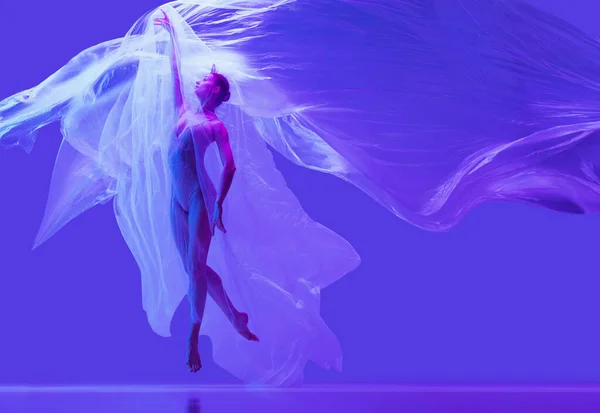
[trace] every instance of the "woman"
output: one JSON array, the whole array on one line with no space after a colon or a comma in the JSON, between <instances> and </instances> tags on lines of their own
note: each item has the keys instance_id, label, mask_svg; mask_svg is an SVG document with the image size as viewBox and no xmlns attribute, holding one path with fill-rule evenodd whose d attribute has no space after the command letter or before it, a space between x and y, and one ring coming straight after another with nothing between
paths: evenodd
<instances>
[{"instance_id":1,"label":"woman","mask_svg":"<svg viewBox=\"0 0 600 413\"><path fill-rule=\"evenodd\" d=\"M205 307L207 291L242 336L252 341L258 341L257 337L248 330L248 316L235 308L224 289L222 281L218 274L206 263L211 239L216 227L225 234L225 228L222 221L223 203L231 185L235 171L235 165L226 129L215 113L216 108L230 99L229 84L225 77L217 73L214 64L210 73L196 84L195 92L201 103L201 110L197 111L185 102L181 87L179 53L176 37L167 14L163 11L163 18L156 20L156 24L163 26L170 33L172 46L172 67L174 78L176 110L178 117L173 140L169 149L169 161L173 183L173 190L171 216L177 246L190 279L188 295L192 325L189 339L188 364L190 371L195 372L201 368L201 362L198 350L198 338ZM209 145L215 141L224 166L211 224L203 194L213 189L204 164L204 156Z\"/></svg>"}]
</instances>

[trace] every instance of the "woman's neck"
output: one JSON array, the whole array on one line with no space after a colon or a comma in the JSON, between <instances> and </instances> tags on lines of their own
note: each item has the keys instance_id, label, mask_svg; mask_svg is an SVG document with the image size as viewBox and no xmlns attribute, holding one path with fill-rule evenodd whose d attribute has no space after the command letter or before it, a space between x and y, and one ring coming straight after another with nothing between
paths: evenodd
<instances>
[{"instance_id":1,"label":"woman's neck","mask_svg":"<svg viewBox=\"0 0 600 413\"><path fill-rule=\"evenodd\" d=\"M212 120L217 119L217 115L212 111L203 110L202 113L203 116L208 120Z\"/></svg>"},{"instance_id":2,"label":"woman's neck","mask_svg":"<svg viewBox=\"0 0 600 413\"><path fill-rule=\"evenodd\" d=\"M207 104L202 105L202 109L204 113L209 113L215 115L216 106L210 102L205 103Z\"/></svg>"}]
</instances>

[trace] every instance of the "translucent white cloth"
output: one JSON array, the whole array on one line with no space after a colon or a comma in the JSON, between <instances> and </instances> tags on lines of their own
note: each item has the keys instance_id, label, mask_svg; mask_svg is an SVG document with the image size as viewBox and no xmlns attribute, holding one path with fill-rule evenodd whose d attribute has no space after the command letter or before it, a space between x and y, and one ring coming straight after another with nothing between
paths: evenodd
<instances>
[{"instance_id":1,"label":"translucent white cloth","mask_svg":"<svg viewBox=\"0 0 600 413\"><path fill-rule=\"evenodd\" d=\"M218 113L229 130L237 171L223 210L227 234L216 232L207 262L220 274L235 305L250 314L251 328L262 340L259 344L243 341L210 301L202 331L213 340L215 362L248 382L285 385L299 381L307 360L341 369L342 357L338 341L319 316L319 291L359 265L359 258L349 243L307 216L275 166L267 145L298 165L336 175L363 190L402 219L427 230L447 230L476 205L491 200L516 200L568 212L598 212L598 139L593 139L600 124L600 44L567 24L518 1L480 0L280 1L202 0L164 5L178 35L186 97L194 102L193 84L215 65L230 81L232 98ZM113 200L118 224L141 270L144 307L154 332L168 337L172 315L187 291L187 278L177 253L169 224L170 173L165 159L175 120L167 33L152 23L161 14L156 10L140 18L125 37L86 49L40 85L0 102L0 144L32 149L36 129L60 119L64 138L54 169L46 213L35 245L39 245L72 219L98 203ZM205 160L214 185L222 168L213 149ZM204 194L210 208L215 196L208 188Z\"/></svg>"}]
</instances>

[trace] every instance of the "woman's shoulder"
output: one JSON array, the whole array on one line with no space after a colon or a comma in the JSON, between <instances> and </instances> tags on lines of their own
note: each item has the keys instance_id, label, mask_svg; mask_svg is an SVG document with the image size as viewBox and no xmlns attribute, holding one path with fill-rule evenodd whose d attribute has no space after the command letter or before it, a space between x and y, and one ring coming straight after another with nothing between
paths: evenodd
<instances>
[{"instance_id":1,"label":"woman's shoulder","mask_svg":"<svg viewBox=\"0 0 600 413\"><path fill-rule=\"evenodd\" d=\"M227 136L227 129L224 124L221 120L215 117L216 118L208 119L206 125L209 127L214 138L222 137L223 136Z\"/></svg>"}]
</instances>

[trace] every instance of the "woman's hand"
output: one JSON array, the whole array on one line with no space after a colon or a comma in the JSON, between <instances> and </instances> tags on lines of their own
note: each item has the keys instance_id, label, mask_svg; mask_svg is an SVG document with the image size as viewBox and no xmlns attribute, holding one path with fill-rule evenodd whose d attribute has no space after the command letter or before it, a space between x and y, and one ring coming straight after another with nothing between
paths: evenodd
<instances>
[{"instance_id":1,"label":"woman's hand","mask_svg":"<svg viewBox=\"0 0 600 413\"><path fill-rule=\"evenodd\" d=\"M223 206L221 202L216 202L214 211L212 229L211 227L212 235L216 234L215 233L215 227L222 231L223 233L227 233L226 232L224 225L222 221Z\"/></svg>"},{"instance_id":2,"label":"woman's hand","mask_svg":"<svg viewBox=\"0 0 600 413\"><path fill-rule=\"evenodd\" d=\"M162 11L163 17L159 18L156 18L154 21L156 26L161 26L170 31L172 29L172 25L170 20L164 10L160 9L161 13Z\"/></svg>"}]
</instances>

